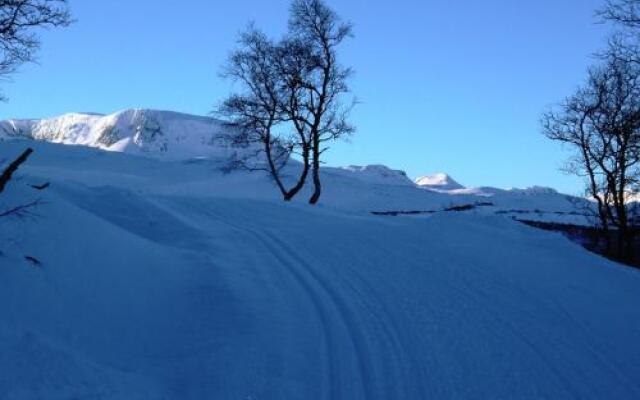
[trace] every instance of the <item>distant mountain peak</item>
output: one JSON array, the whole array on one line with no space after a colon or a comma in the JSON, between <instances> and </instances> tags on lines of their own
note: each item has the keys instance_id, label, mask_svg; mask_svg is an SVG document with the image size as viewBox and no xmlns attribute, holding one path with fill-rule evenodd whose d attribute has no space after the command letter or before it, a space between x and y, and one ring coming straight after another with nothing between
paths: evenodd
<instances>
[{"instance_id":1,"label":"distant mountain peak","mask_svg":"<svg viewBox=\"0 0 640 400\"><path fill-rule=\"evenodd\" d=\"M406 185L411 186L412 182L407 176L406 172L390 168L384 165L374 164L376 165L371 165L359 166L353 165L341 168L342 171L353 173L354 176L358 176L360 180L365 180L370 183L397 185Z\"/></svg>"},{"instance_id":2,"label":"distant mountain peak","mask_svg":"<svg viewBox=\"0 0 640 400\"><path fill-rule=\"evenodd\" d=\"M465 187L456 181L446 173L435 173L437 174L427 175L416 179L415 183L420 187L428 189L442 190L445 191L454 190L465 189Z\"/></svg>"}]
</instances>

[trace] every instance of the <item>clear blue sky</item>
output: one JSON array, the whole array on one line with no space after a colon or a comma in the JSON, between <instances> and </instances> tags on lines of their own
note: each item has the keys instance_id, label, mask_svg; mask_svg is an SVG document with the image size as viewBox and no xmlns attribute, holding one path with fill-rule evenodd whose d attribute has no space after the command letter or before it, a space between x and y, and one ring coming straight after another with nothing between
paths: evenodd
<instances>
[{"instance_id":1,"label":"clear blue sky","mask_svg":"<svg viewBox=\"0 0 640 400\"><path fill-rule=\"evenodd\" d=\"M355 24L357 36L343 48L343 61L358 70L352 87L361 101L352 118L360 131L350 142L336 144L327 158L331 165L382 163L408 172L412 176L440 171L447 172L465 185L524 186L539 184L550 185L569 193L580 193L581 181L558 172L566 154L539 134L538 118L543 109L569 95L582 80L592 53L604 44L605 27L594 24L593 13L602 0L484 0L444 0L348 1L328 0L341 15ZM47 117L73 111L111 112L132 107L158 108L198 114L207 114L228 93L230 85L219 78L218 71L235 42L236 34L251 20L271 34L278 35L286 26L288 0L245 0L223 1L199 0L166 1L146 0L69 0L78 22L69 29L45 32L38 65L25 66L11 83L1 83L11 101L0 105L0 118Z\"/></svg>"}]
</instances>

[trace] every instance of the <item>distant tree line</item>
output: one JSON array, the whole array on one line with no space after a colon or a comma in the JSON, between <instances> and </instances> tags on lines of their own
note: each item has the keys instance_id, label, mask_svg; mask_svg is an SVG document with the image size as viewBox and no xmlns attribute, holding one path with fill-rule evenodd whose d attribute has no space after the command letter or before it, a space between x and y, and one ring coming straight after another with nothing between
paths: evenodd
<instances>
[{"instance_id":1,"label":"distant tree line","mask_svg":"<svg viewBox=\"0 0 640 400\"><path fill-rule=\"evenodd\" d=\"M339 62L338 49L344 40L352 36L353 27L344 21L321 0L294 0L291 5L288 29L283 38L273 41L252 24L239 38L239 48L232 52L223 72L224 76L240 84L242 90L232 95L221 105L218 112L229 120L234 129L232 136L235 143L247 146L257 145L265 160L265 165L255 165L252 161L248 164L238 160L245 168L267 170L286 202L293 199L310 179L313 185L313 192L308 202L316 205L322 194L321 165L328 143L354 133L355 129L347 120L355 100L345 101L350 92L349 83L353 71ZM299 157L301 168L286 168L292 157ZM297 175L291 180L284 175L293 173Z\"/></svg>"},{"instance_id":2,"label":"distant tree line","mask_svg":"<svg viewBox=\"0 0 640 400\"><path fill-rule=\"evenodd\" d=\"M607 47L596 55L596 63L589 68L587 80L574 94L568 97L559 105L543 114L542 121L544 134L550 139L564 144L575 151L567 166L566 170L585 179L586 195L596 203L596 216L607 256L626 262L634 262L638 237L638 222L637 203L640 190L640 0L610 0L596 14L602 22L615 24L617 30L608 38Z\"/></svg>"}]
</instances>

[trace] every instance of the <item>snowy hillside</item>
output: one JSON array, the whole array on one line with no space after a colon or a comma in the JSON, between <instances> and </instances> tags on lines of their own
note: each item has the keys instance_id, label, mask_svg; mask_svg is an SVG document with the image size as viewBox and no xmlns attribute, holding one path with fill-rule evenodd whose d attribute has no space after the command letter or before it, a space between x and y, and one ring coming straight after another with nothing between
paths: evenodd
<instances>
[{"instance_id":1,"label":"snowy hillside","mask_svg":"<svg viewBox=\"0 0 640 400\"><path fill-rule=\"evenodd\" d=\"M426 209L485 197L474 194L453 195L417 188L392 171L380 167L325 170L327 196L320 207L278 202L270 181L260 174L217 172L208 160L163 160L82 147L13 141L0 145L0 159L9 159L30 144L36 152L0 199L1 209L40 197L43 202L34 218L0 220L0 399L367 399L640 399L640 273L588 253L559 235L536 230L481 208L464 213L443 212L412 218L393 218L370 215L370 208ZM557 201L553 208L561 206L559 194L503 191L489 198L512 208ZM36 191L29 186L52 182L48 191Z\"/></svg>"},{"instance_id":2,"label":"snowy hillside","mask_svg":"<svg viewBox=\"0 0 640 400\"><path fill-rule=\"evenodd\" d=\"M88 146L108 150L171 159L181 159L202 157L227 158L235 151L228 146L224 136L230 130L220 121L210 118L165 111L133 109L109 115L78 113L67 114L56 118L40 120L8 120L0 122L0 139L26 138L57 143Z\"/></svg>"},{"instance_id":3,"label":"snowy hillside","mask_svg":"<svg viewBox=\"0 0 640 400\"><path fill-rule=\"evenodd\" d=\"M505 190L494 188L465 188L448 175L442 173L421 177L414 182L403 172L381 165L325 168L324 174L332 183L326 186L323 204L337 208L363 212L427 214L454 207L474 206L473 212L489 215L499 215L528 220L590 225L594 222L589 211L590 204L584 200L562 195L552 189L538 188ZM45 142L79 145L176 162L209 163L213 170L226 166L232 157L256 155L256 148L239 148L231 146L226 136L230 128L219 121L211 118L164 111L146 110L128 110L110 115L84 114L69 114L56 118L41 120L14 120L0 121L0 139L32 139ZM234 183L224 189L231 193L246 195L258 190L255 185L262 185L264 196L276 198L262 175L258 177L237 173L224 181ZM174 183L189 190L199 190L190 176ZM292 161L289 176L295 176L298 165Z\"/></svg>"}]
</instances>

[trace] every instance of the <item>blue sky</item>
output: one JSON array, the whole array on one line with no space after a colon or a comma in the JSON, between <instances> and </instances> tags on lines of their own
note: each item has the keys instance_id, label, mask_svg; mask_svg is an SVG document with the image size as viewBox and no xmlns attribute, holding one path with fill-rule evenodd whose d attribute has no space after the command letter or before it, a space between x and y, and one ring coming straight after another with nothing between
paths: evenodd
<instances>
[{"instance_id":1,"label":"blue sky","mask_svg":"<svg viewBox=\"0 0 640 400\"><path fill-rule=\"evenodd\" d=\"M601 0L542 0L534 1L500 0L444 0L348 1L328 0L341 15L355 24L356 37L343 47L343 60L358 71L352 86L361 103L351 118L360 131L349 142L335 143L326 160L333 165L382 163L408 172L411 177L438 171L447 172L465 185L519 186L548 185L573 194L581 192L581 181L557 171L567 154L541 136L538 121L541 112L573 91L582 81L593 52L603 45L606 28L594 23L593 11L601 5ZM239 0L231 1L189 0L166 2L151 0L69 0L78 22L69 29L45 32L38 65L25 66L12 80L1 84L10 101L0 105L0 118L47 117L73 111L111 112L132 107L166 109L198 114L208 114L228 93L231 86L217 75L230 50L234 47L237 33L251 20L274 36L285 29L289 0Z\"/></svg>"}]
</instances>

